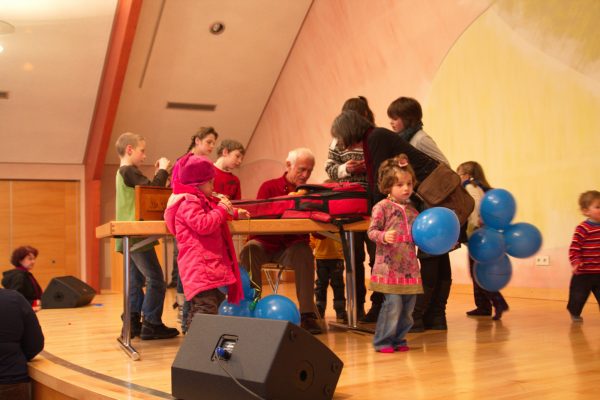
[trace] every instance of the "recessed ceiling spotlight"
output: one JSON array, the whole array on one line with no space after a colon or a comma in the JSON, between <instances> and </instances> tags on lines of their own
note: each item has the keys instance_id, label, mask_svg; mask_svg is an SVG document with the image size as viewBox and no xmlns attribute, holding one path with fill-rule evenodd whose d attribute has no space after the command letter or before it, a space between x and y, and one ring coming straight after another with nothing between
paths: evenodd
<instances>
[{"instance_id":1,"label":"recessed ceiling spotlight","mask_svg":"<svg viewBox=\"0 0 600 400\"><path fill-rule=\"evenodd\" d=\"M225 27L224 23L220 22L216 22L212 24L211 24L209 28L209 32L216 35L223 33L224 29L225 31Z\"/></svg>"}]
</instances>

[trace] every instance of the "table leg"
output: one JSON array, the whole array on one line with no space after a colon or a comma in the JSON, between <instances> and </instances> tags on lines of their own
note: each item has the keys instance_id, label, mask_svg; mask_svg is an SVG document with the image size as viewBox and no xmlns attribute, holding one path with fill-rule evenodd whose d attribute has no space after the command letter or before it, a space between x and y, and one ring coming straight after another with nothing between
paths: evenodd
<instances>
[{"instance_id":1,"label":"table leg","mask_svg":"<svg viewBox=\"0 0 600 400\"><path fill-rule=\"evenodd\" d=\"M140 360L140 355L131 345L131 313L129 299L130 295L129 291L130 273L129 275L130 259L130 254L129 237L124 235L123 240L123 257L124 277L123 286L124 284L123 293L124 299L123 310L124 308L123 317L123 326L121 334L117 339L125 352L135 361Z\"/></svg>"},{"instance_id":2,"label":"table leg","mask_svg":"<svg viewBox=\"0 0 600 400\"><path fill-rule=\"evenodd\" d=\"M354 243L355 241L355 232L349 231L345 231L344 233L349 253L347 258L345 259L351 261L346 263L346 288L348 323L347 325L342 323L332 322L328 323L332 327L356 331L360 331L370 333L374 333L373 329L358 325L356 305L356 283L355 270L356 264Z\"/></svg>"}]
</instances>

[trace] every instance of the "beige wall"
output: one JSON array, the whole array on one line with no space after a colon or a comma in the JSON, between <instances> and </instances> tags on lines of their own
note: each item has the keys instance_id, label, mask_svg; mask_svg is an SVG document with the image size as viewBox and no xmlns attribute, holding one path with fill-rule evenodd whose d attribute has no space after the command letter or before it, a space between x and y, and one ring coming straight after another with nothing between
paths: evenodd
<instances>
[{"instance_id":1,"label":"beige wall","mask_svg":"<svg viewBox=\"0 0 600 400\"><path fill-rule=\"evenodd\" d=\"M600 4L591 0L571 2L537 0L523 1L361 1L315 0L251 142L240 175L245 196L253 196L262 180L280 175L287 150L306 145L317 153L317 165L312 181L317 182L325 178L323 167L330 139L329 128L345 99L359 95L368 97L379 126L388 126L387 105L398 96L416 97L423 105L425 129L434 137L455 168L461 162L474 159L482 163L493 185L505 188L515 194L518 210L515 221L533 222L542 232L545 244L539 254L550 255L550 267L534 267L534 258L514 260L513 287L567 288L570 274L566 254L573 228L582 218L577 209L577 196L582 191L598 187L600 177L595 149L599 148L600 70L597 20L600 16ZM469 283L464 250L453 253L454 280Z\"/></svg>"}]
</instances>

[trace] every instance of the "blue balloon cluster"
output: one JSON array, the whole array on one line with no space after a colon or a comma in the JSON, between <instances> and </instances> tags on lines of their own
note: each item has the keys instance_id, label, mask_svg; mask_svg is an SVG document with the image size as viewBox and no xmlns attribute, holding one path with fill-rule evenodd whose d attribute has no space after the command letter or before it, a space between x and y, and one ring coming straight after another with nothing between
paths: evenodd
<instances>
[{"instance_id":1,"label":"blue balloon cluster","mask_svg":"<svg viewBox=\"0 0 600 400\"><path fill-rule=\"evenodd\" d=\"M503 189L493 189L486 193L480 204L480 214L485 226L475 231L468 240L469 255L476 261L474 275L476 282L483 288L489 291L498 291L508 284L512 275L512 266L507 254L518 258L526 258L535 254L540 248L542 244L542 237L540 231L534 226L528 223L520 223L510 224L516 212L516 203L511 193Z\"/></svg>"},{"instance_id":2,"label":"blue balloon cluster","mask_svg":"<svg viewBox=\"0 0 600 400\"><path fill-rule=\"evenodd\" d=\"M446 253L452 249L457 243L460 231L460 223L454 211L444 207L434 207L426 210L419 214L413 223L412 228L412 236L415 243L421 250L429 254L438 255Z\"/></svg>"},{"instance_id":3,"label":"blue balloon cluster","mask_svg":"<svg viewBox=\"0 0 600 400\"><path fill-rule=\"evenodd\" d=\"M231 304L225 299L221 304L217 313L220 315L243 317L251 317L281 320L285 320L298 325L300 324L300 313L295 303L287 297L275 294L270 295L258 300L256 290L252 288L250 278L246 269L241 266L240 273L244 298L239 304Z\"/></svg>"}]
</instances>

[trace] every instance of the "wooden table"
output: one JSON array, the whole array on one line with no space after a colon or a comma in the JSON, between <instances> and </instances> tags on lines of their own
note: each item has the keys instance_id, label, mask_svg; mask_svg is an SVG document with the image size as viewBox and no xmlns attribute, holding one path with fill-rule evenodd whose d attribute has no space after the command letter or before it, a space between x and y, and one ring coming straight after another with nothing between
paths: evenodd
<instances>
[{"instance_id":1,"label":"wooden table","mask_svg":"<svg viewBox=\"0 0 600 400\"><path fill-rule=\"evenodd\" d=\"M123 239L123 267L124 281L123 300L124 304L123 327L121 335L117 340L129 356L134 360L140 360L140 355L131 345L130 333L131 327L131 313L129 305L129 277L130 252L158 238L171 235L167 229L164 221L112 221L96 227L96 237L100 239L113 237ZM335 224L318 222L308 219L253 219L245 220L229 221L229 229L233 235L244 234L296 234L318 232L340 232L340 228ZM356 305L354 233L366 231L369 225L368 219L343 225L343 230L349 252L346 259L351 261L346 263L346 281L348 320L348 328L357 330ZM143 241L130 246L130 237L149 237Z\"/></svg>"}]
</instances>

